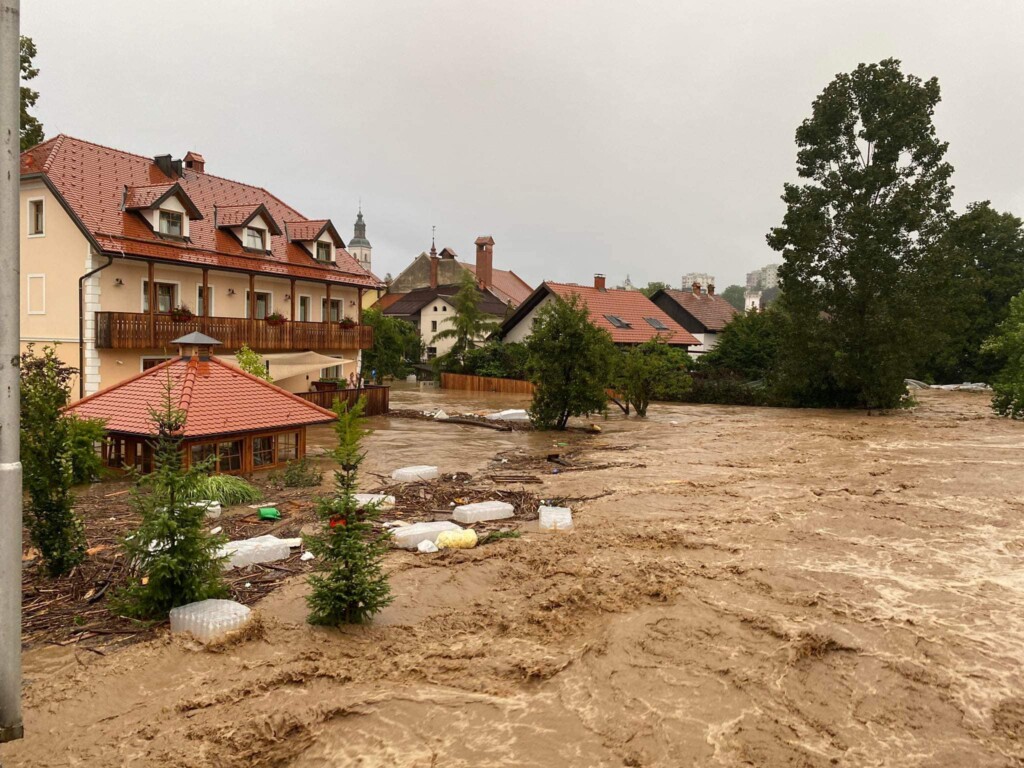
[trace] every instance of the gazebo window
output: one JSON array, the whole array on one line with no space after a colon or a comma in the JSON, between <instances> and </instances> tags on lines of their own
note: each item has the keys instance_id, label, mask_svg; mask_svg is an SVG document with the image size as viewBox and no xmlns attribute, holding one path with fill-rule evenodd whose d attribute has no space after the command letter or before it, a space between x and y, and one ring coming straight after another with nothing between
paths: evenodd
<instances>
[{"instance_id":1,"label":"gazebo window","mask_svg":"<svg viewBox=\"0 0 1024 768\"><path fill-rule=\"evenodd\" d=\"M239 471L241 468L242 444L241 439L236 441L222 442L218 444L218 456L217 467L218 471L223 472Z\"/></svg>"},{"instance_id":2,"label":"gazebo window","mask_svg":"<svg viewBox=\"0 0 1024 768\"><path fill-rule=\"evenodd\" d=\"M277 436L277 462L282 463L297 458L298 448L298 432L282 433Z\"/></svg>"},{"instance_id":3,"label":"gazebo window","mask_svg":"<svg viewBox=\"0 0 1024 768\"><path fill-rule=\"evenodd\" d=\"M258 467L272 465L275 463L274 436L253 437L253 463L254 467Z\"/></svg>"}]
</instances>

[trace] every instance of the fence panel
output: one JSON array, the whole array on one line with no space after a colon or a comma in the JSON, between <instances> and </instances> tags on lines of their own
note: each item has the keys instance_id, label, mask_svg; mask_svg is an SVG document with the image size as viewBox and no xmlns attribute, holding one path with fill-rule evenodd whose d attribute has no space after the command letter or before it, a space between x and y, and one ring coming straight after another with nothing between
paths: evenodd
<instances>
[{"instance_id":1,"label":"fence panel","mask_svg":"<svg viewBox=\"0 0 1024 768\"><path fill-rule=\"evenodd\" d=\"M533 395L535 386L529 381L450 373L441 373L441 388L448 389L481 392L489 392L507 394Z\"/></svg>"}]
</instances>

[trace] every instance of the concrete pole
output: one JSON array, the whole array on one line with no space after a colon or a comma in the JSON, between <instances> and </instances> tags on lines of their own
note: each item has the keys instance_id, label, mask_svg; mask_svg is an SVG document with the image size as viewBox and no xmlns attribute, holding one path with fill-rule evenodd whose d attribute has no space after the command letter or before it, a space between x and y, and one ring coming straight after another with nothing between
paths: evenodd
<instances>
[{"instance_id":1,"label":"concrete pole","mask_svg":"<svg viewBox=\"0 0 1024 768\"><path fill-rule=\"evenodd\" d=\"M0 0L0 743L20 738L23 734L21 706L22 474L20 459L20 397L19 393L20 315L19 205L20 159L20 0Z\"/></svg>"}]
</instances>

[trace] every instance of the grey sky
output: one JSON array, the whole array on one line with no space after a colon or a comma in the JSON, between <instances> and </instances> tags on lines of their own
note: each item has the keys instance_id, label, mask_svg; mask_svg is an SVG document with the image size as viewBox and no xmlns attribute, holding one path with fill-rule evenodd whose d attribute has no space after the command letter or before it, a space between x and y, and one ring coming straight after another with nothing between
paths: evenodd
<instances>
[{"instance_id":1,"label":"grey sky","mask_svg":"<svg viewBox=\"0 0 1024 768\"><path fill-rule=\"evenodd\" d=\"M471 259L477 235L494 235L496 267L512 268L533 284L546 278L587 283L595 271L607 272L609 282L663 280L677 285L682 272L712 271L722 288L777 257L764 243L765 232L782 219L781 184L794 177L794 130L834 73L893 55L909 73L938 77L944 94L936 119L940 137L949 142L958 209L976 199L991 199L997 208L1024 214L1024 55L1024 4L1018 0L659 2L474 1L196 2L22 0L22 28L39 45L38 114L49 136L60 132L145 154L202 152L211 173L265 186L311 217L330 216L347 239L361 195L378 275L397 272L430 243L430 226L437 224L438 242Z\"/></svg>"}]
</instances>

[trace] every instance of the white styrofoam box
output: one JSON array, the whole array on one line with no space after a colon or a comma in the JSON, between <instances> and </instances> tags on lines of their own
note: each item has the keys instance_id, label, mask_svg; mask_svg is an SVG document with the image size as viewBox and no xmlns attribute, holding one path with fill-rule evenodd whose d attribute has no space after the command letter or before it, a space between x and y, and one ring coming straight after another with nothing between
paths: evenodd
<instances>
[{"instance_id":1,"label":"white styrofoam box","mask_svg":"<svg viewBox=\"0 0 1024 768\"><path fill-rule=\"evenodd\" d=\"M484 521L509 518L514 516L514 508L512 504L499 501L486 501L456 507L453 513L453 519L458 522L466 524Z\"/></svg>"},{"instance_id":2,"label":"white styrofoam box","mask_svg":"<svg viewBox=\"0 0 1024 768\"><path fill-rule=\"evenodd\" d=\"M463 530L461 526L449 521L438 521L436 522L422 522L392 530L393 543L399 548L414 549L423 541L436 542L437 535L446 530Z\"/></svg>"},{"instance_id":3,"label":"white styrofoam box","mask_svg":"<svg viewBox=\"0 0 1024 768\"><path fill-rule=\"evenodd\" d=\"M539 527L543 530L567 530L573 527L572 513L570 508L545 506L539 506Z\"/></svg>"},{"instance_id":4,"label":"white styrofoam box","mask_svg":"<svg viewBox=\"0 0 1024 768\"><path fill-rule=\"evenodd\" d=\"M297 537L291 538L281 539L291 548L297 548L302 546L303 540L301 537Z\"/></svg>"},{"instance_id":5,"label":"white styrofoam box","mask_svg":"<svg viewBox=\"0 0 1024 768\"><path fill-rule=\"evenodd\" d=\"M439 551L438 545L428 539L420 542L417 546L417 550L422 553L435 553Z\"/></svg>"},{"instance_id":6,"label":"white styrofoam box","mask_svg":"<svg viewBox=\"0 0 1024 768\"><path fill-rule=\"evenodd\" d=\"M264 535L248 539L228 542L220 551L220 555L229 557L223 566L227 568L244 567L248 565L275 561L288 558L290 554L289 542L272 535Z\"/></svg>"},{"instance_id":7,"label":"white styrofoam box","mask_svg":"<svg viewBox=\"0 0 1024 768\"><path fill-rule=\"evenodd\" d=\"M300 560L304 561L308 561L314 559L314 554L309 551L304 551L300 557Z\"/></svg>"},{"instance_id":8,"label":"white styrofoam box","mask_svg":"<svg viewBox=\"0 0 1024 768\"><path fill-rule=\"evenodd\" d=\"M251 618L251 609L235 601L218 599L210 599L174 608L170 611L170 627L172 633L190 633L199 641L205 643L221 639L229 633L244 628Z\"/></svg>"},{"instance_id":9,"label":"white styrofoam box","mask_svg":"<svg viewBox=\"0 0 1024 768\"><path fill-rule=\"evenodd\" d=\"M392 509L395 505L396 501L395 497L391 495L377 494L355 494L354 497L359 508L361 508L376 502L378 511L384 511Z\"/></svg>"},{"instance_id":10,"label":"white styrofoam box","mask_svg":"<svg viewBox=\"0 0 1024 768\"><path fill-rule=\"evenodd\" d=\"M418 465L398 469L392 472L391 477L395 480L401 482L412 482L422 480L432 480L439 477L438 466Z\"/></svg>"},{"instance_id":11,"label":"white styrofoam box","mask_svg":"<svg viewBox=\"0 0 1024 768\"><path fill-rule=\"evenodd\" d=\"M447 420L449 417L447 413L443 409L439 409L434 415L434 420Z\"/></svg>"},{"instance_id":12,"label":"white styrofoam box","mask_svg":"<svg viewBox=\"0 0 1024 768\"><path fill-rule=\"evenodd\" d=\"M205 508L205 513L207 518L215 519L220 517L222 512L222 506L220 502L213 500L200 500L194 503Z\"/></svg>"},{"instance_id":13,"label":"white styrofoam box","mask_svg":"<svg viewBox=\"0 0 1024 768\"><path fill-rule=\"evenodd\" d=\"M529 413L523 409L509 409L488 415L485 418L492 420L521 421L530 421Z\"/></svg>"}]
</instances>

